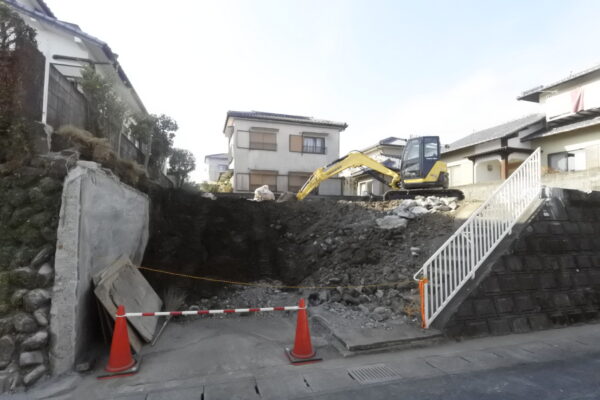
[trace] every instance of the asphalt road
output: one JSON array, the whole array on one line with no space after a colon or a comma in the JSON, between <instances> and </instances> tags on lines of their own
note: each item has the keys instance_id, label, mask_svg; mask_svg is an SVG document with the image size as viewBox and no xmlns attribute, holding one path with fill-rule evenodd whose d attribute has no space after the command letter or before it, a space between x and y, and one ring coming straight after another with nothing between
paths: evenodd
<instances>
[{"instance_id":1,"label":"asphalt road","mask_svg":"<svg viewBox=\"0 0 600 400\"><path fill-rule=\"evenodd\" d=\"M600 399L600 354L581 358L570 359L566 361L556 361L464 374L439 376L433 378L392 383L366 385L332 393L323 393L303 398L326 400L376 400L380 399L441 400L481 400L496 399L509 400L526 399L553 400Z\"/></svg>"}]
</instances>

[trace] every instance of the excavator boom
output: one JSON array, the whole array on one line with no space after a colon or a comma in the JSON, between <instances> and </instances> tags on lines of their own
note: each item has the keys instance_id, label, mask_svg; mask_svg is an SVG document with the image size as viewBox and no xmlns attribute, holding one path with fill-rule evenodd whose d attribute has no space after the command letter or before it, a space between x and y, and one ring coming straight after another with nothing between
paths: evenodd
<instances>
[{"instance_id":1,"label":"excavator boom","mask_svg":"<svg viewBox=\"0 0 600 400\"><path fill-rule=\"evenodd\" d=\"M439 136L426 136L409 139L404 149L402 157L402 167L400 173L387 167L366 155L357 151L352 152L315 171L296 195L297 200L302 200L324 181L349 168L366 167L392 179L388 184L392 189L384 194L384 200L412 198L419 195L428 196L456 197L460 199L464 198L464 194L459 190L448 189L448 172L446 163L440 160L440 149Z\"/></svg>"},{"instance_id":2,"label":"excavator boom","mask_svg":"<svg viewBox=\"0 0 600 400\"><path fill-rule=\"evenodd\" d=\"M307 181L303 186L296 196L298 200L302 200L324 181L349 168L362 167L367 167L392 178L389 184L392 188L398 188L401 179L399 174L360 152L352 152L347 155L325 166L314 171Z\"/></svg>"}]
</instances>

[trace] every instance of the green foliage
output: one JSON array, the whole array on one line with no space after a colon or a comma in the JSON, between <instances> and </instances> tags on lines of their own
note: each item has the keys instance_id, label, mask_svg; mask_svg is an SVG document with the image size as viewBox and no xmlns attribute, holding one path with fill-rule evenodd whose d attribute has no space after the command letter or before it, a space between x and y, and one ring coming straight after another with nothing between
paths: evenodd
<instances>
[{"instance_id":1,"label":"green foliage","mask_svg":"<svg viewBox=\"0 0 600 400\"><path fill-rule=\"evenodd\" d=\"M89 104L89 118L88 122L90 131L94 132L98 136L108 138L121 133L126 116L126 107L114 91L112 83L107 80L95 72L93 68L88 66L83 69L81 85Z\"/></svg>"},{"instance_id":2,"label":"green foliage","mask_svg":"<svg viewBox=\"0 0 600 400\"><path fill-rule=\"evenodd\" d=\"M233 171L228 171L221 174L218 181L219 190L217 191L225 193L229 193L233 192L233 188L232 185L231 180L233 176Z\"/></svg>"},{"instance_id":3,"label":"green foliage","mask_svg":"<svg viewBox=\"0 0 600 400\"><path fill-rule=\"evenodd\" d=\"M25 45L30 45L37 48L36 35L36 31L27 25L19 15L4 4L0 4L0 51L11 51L16 49Z\"/></svg>"},{"instance_id":4,"label":"green foliage","mask_svg":"<svg viewBox=\"0 0 600 400\"><path fill-rule=\"evenodd\" d=\"M218 193L219 191L219 185L217 184L210 183L206 181L203 181L200 185L200 190L204 192L214 193Z\"/></svg>"},{"instance_id":5,"label":"green foliage","mask_svg":"<svg viewBox=\"0 0 600 400\"><path fill-rule=\"evenodd\" d=\"M0 118L0 164L10 160L17 160L26 157L29 153L29 148L25 137L27 129L26 123L20 116L22 109L18 94L21 89L21 74L18 70L15 54L17 50L28 47L37 49L36 31L25 23L21 17L4 4L0 4L0 61Z\"/></svg>"},{"instance_id":6,"label":"green foliage","mask_svg":"<svg viewBox=\"0 0 600 400\"><path fill-rule=\"evenodd\" d=\"M173 149L169 161L169 167L168 174L174 176L176 183L176 187L181 188L191 172L195 169L195 158L193 154L189 151L184 149Z\"/></svg>"},{"instance_id":7,"label":"green foliage","mask_svg":"<svg viewBox=\"0 0 600 400\"><path fill-rule=\"evenodd\" d=\"M134 124L130 127L130 131L133 137L145 144L151 143L151 152L149 164L156 169L162 169L165 161L171 154L173 150L173 142L178 126L175 120L170 117L163 114L159 115L149 114L151 115L136 116L134 119Z\"/></svg>"}]
</instances>

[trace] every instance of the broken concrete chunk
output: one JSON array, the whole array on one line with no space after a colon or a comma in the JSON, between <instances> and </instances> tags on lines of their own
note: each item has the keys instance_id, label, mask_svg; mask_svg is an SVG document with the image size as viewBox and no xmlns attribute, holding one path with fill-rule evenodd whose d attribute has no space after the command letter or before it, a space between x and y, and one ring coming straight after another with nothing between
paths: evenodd
<instances>
[{"instance_id":1,"label":"broken concrete chunk","mask_svg":"<svg viewBox=\"0 0 600 400\"><path fill-rule=\"evenodd\" d=\"M406 219L393 215L389 215L382 218L375 219L375 221L379 228L384 229L402 229L406 227L408 223Z\"/></svg>"},{"instance_id":2,"label":"broken concrete chunk","mask_svg":"<svg viewBox=\"0 0 600 400\"><path fill-rule=\"evenodd\" d=\"M416 206L411 208L410 207L410 212L415 215L418 216L425 214L429 212L428 209L423 206Z\"/></svg>"}]
</instances>

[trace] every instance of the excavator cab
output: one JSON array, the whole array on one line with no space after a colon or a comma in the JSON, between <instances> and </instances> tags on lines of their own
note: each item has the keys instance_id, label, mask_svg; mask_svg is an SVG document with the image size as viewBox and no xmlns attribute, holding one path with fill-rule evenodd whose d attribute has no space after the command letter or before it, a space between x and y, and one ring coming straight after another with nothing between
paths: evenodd
<instances>
[{"instance_id":1,"label":"excavator cab","mask_svg":"<svg viewBox=\"0 0 600 400\"><path fill-rule=\"evenodd\" d=\"M448 188L448 176L446 164L440 160L440 142L438 136L423 136L409 139L405 147L402 157L402 161L400 173L401 177L401 186L406 189L435 187Z\"/></svg>"}]
</instances>

